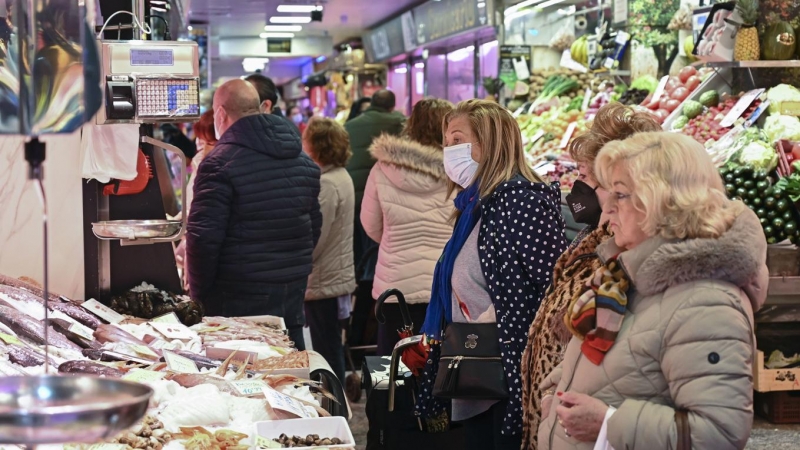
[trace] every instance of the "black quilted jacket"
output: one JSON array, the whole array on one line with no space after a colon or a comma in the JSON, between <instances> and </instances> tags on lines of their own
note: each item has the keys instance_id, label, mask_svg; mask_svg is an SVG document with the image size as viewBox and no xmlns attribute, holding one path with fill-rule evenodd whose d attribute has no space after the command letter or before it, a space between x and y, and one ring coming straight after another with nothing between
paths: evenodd
<instances>
[{"instance_id":1,"label":"black quilted jacket","mask_svg":"<svg viewBox=\"0 0 800 450\"><path fill-rule=\"evenodd\" d=\"M225 132L214 149L199 166L194 187L194 198L187 226L187 260L192 298L209 306L223 291L227 296L239 294L245 295L265 293L269 286L306 279L311 272L313 250L319 237L322 221L318 200L320 188L320 169L302 150L299 133L280 118L272 115L255 115L241 119Z\"/></svg>"}]
</instances>

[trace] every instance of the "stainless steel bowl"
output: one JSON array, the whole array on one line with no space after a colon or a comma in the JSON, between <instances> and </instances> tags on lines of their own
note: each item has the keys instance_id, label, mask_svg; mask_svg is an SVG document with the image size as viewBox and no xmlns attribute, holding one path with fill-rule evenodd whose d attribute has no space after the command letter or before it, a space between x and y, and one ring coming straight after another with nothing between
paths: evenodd
<instances>
[{"instance_id":1,"label":"stainless steel bowl","mask_svg":"<svg viewBox=\"0 0 800 450\"><path fill-rule=\"evenodd\" d=\"M158 220L117 220L115 221L107 221L97 222L92 224L94 233L98 238L105 239L119 239L130 240L160 238L168 238L174 236L181 231L182 221Z\"/></svg>"},{"instance_id":2,"label":"stainless steel bowl","mask_svg":"<svg viewBox=\"0 0 800 450\"><path fill-rule=\"evenodd\" d=\"M112 437L133 425L145 415L153 390L145 385L123 381L85 376L21 376L19 377L0 377L0 444L24 444L29 445L67 443L94 443Z\"/></svg>"}]
</instances>

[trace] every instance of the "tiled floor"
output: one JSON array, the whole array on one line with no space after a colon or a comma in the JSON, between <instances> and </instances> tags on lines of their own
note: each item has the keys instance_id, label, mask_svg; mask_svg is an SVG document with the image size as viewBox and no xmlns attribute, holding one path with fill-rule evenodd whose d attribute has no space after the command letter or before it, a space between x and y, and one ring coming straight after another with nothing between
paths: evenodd
<instances>
[{"instance_id":1,"label":"tiled floor","mask_svg":"<svg viewBox=\"0 0 800 450\"><path fill-rule=\"evenodd\" d=\"M763 419L757 418L754 422L750 440L746 448L748 450L796 450L800 448L800 425L774 425ZM357 445L356 450L365 450L366 436L369 425L365 413L365 407L366 399L363 395L361 400L356 404L350 404L354 416L349 423Z\"/></svg>"}]
</instances>

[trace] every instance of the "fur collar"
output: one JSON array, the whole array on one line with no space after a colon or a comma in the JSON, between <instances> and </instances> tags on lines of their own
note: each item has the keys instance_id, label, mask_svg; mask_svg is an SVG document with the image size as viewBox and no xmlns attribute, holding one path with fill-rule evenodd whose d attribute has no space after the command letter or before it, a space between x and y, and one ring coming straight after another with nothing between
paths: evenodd
<instances>
[{"instance_id":1,"label":"fur collar","mask_svg":"<svg viewBox=\"0 0 800 450\"><path fill-rule=\"evenodd\" d=\"M369 150L373 157L380 162L391 164L410 170L428 175L442 181L447 181L447 176L444 169L442 150L420 144L411 140L386 134L383 134L374 140Z\"/></svg>"},{"instance_id":2,"label":"fur collar","mask_svg":"<svg viewBox=\"0 0 800 450\"><path fill-rule=\"evenodd\" d=\"M725 233L717 239L694 239L669 241L659 237L651 238L634 249L621 254L620 259L638 291L646 296L662 292L673 286L694 281L713 279L729 282L743 289L747 293L756 311L766 297L768 277L766 265L766 241L759 220L753 212L745 208ZM612 239L603 244L599 250L604 260L617 250Z\"/></svg>"}]
</instances>

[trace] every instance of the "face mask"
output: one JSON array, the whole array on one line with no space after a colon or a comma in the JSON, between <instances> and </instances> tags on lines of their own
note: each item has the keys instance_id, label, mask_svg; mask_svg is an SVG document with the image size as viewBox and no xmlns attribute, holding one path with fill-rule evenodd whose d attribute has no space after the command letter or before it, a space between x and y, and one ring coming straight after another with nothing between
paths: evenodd
<instances>
[{"instance_id":1,"label":"face mask","mask_svg":"<svg viewBox=\"0 0 800 450\"><path fill-rule=\"evenodd\" d=\"M292 116L292 118L293 122L298 125L303 122L303 115L301 114L296 114Z\"/></svg>"},{"instance_id":2,"label":"face mask","mask_svg":"<svg viewBox=\"0 0 800 450\"><path fill-rule=\"evenodd\" d=\"M444 156L444 168L449 178L463 188L467 188L472 184L476 172L478 168L478 163L473 160L471 154L471 143L456 145L443 148Z\"/></svg>"},{"instance_id":3,"label":"face mask","mask_svg":"<svg viewBox=\"0 0 800 450\"><path fill-rule=\"evenodd\" d=\"M592 188L583 181L578 180L573 183L572 191L566 196L566 200L575 221L595 227L599 225L602 209L596 193L596 188Z\"/></svg>"}]
</instances>

